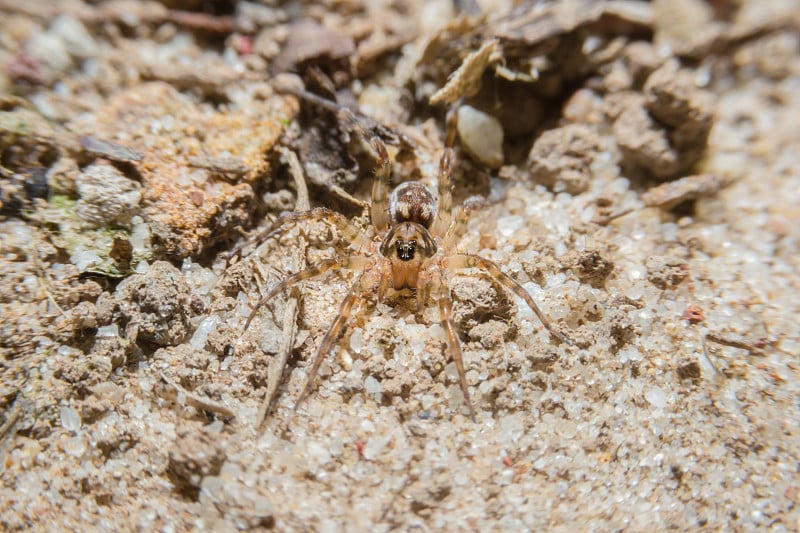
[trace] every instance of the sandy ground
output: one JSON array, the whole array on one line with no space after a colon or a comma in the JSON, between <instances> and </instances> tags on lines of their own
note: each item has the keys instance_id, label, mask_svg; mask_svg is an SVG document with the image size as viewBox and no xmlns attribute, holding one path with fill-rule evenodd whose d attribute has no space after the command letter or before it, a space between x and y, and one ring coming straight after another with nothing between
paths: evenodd
<instances>
[{"instance_id":1,"label":"sandy ground","mask_svg":"<svg viewBox=\"0 0 800 533\"><path fill-rule=\"evenodd\" d=\"M214 3L215 12L202 12L194 2L0 3L2 214L0 218L0 530L157 531L275 529L283 531L496 530L632 531L687 530L800 531L800 325L800 40L797 2L554 2L547 8L478 1L491 16L480 20L468 1L459 19L450 2ZM342 232L323 221L301 222L232 259L229 251L294 208L324 206L345 214L360 234L372 235L366 209L375 163L369 140L383 138L395 160L393 180L420 179L434 188L448 107L460 108L453 175L455 203L482 198L455 250L486 256L525 288L571 345L552 338L529 307L483 271L447 272L475 418L471 420L436 304L419 312L409 291L390 291L381 303L372 291L353 308L347 327L323 362L308 398L294 411L316 351L358 272L334 271L270 299L243 328L257 300L284 277L324 258L376 251L351 249ZM330 103L334 93L350 113Z\"/></svg>"}]
</instances>

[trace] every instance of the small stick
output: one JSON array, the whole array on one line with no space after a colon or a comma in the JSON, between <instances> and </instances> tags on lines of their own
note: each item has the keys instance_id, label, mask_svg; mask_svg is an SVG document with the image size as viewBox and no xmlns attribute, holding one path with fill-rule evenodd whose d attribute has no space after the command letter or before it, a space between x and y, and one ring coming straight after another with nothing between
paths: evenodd
<instances>
[{"instance_id":1,"label":"small stick","mask_svg":"<svg viewBox=\"0 0 800 533\"><path fill-rule=\"evenodd\" d=\"M177 383L170 379L161 371L159 374L160 379L176 390L179 394L183 394L186 398L188 404L194 407L202 409L206 411L216 413L226 418L234 418L236 415L234 411L224 405L186 390Z\"/></svg>"},{"instance_id":2,"label":"small stick","mask_svg":"<svg viewBox=\"0 0 800 533\"><path fill-rule=\"evenodd\" d=\"M34 238L30 249L31 259L39 279L42 283L45 294L48 299L64 318L68 318L68 316L64 309L60 306L53 295L52 286L52 280L47 270L45 269L38 252L38 245L41 241L39 233L34 231Z\"/></svg>"},{"instance_id":3,"label":"small stick","mask_svg":"<svg viewBox=\"0 0 800 533\"><path fill-rule=\"evenodd\" d=\"M598 225L602 226L606 226L612 221L625 216L633 212L635 210L632 208L628 208L623 210L603 216L599 216L592 220L592 222Z\"/></svg>"},{"instance_id":4,"label":"small stick","mask_svg":"<svg viewBox=\"0 0 800 533\"><path fill-rule=\"evenodd\" d=\"M240 176L246 173L249 169L247 165L239 159L234 157L215 157L202 155L204 156L188 156L188 164L196 168L200 168L224 174L228 174L236 176Z\"/></svg>"},{"instance_id":5,"label":"small stick","mask_svg":"<svg viewBox=\"0 0 800 533\"><path fill-rule=\"evenodd\" d=\"M278 356L270 361L268 368L267 389L257 415L257 427L261 427L274 408L278 390L294 341L297 329L297 323L296 318L298 307L297 288L294 288L286 304L282 329L283 334Z\"/></svg>"},{"instance_id":6,"label":"small stick","mask_svg":"<svg viewBox=\"0 0 800 533\"><path fill-rule=\"evenodd\" d=\"M707 340L726 346L742 349L749 351L752 353L761 353L766 345L766 342L760 341L751 342L741 337L725 336L715 333L709 333L705 336Z\"/></svg>"},{"instance_id":7,"label":"small stick","mask_svg":"<svg viewBox=\"0 0 800 533\"><path fill-rule=\"evenodd\" d=\"M289 169L297 188L297 201L295 211L306 211L310 209L310 203L308 190L302 167L295 152L282 146L277 149L286 159L289 165Z\"/></svg>"},{"instance_id":8,"label":"small stick","mask_svg":"<svg viewBox=\"0 0 800 533\"><path fill-rule=\"evenodd\" d=\"M261 427L272 410L276 401L279 386L295 339L297 328L298 296L295 288L287 300L284 313L283 324L283 338L278 355L269 363L268 374L267 390L257 415L257 427ZM278 149L287 162L297 189L297 201L295 209L299 211L306 211L310 209L309 195L302 167L295 152L285 147L279 147ZM295 261L302 267L300 254L296 252Z\"/></svg>"},{"instance_id":9,"label":"small stick","mask_svg":"<svg viewBox=\"0 0 800 533\"><path fill-rule=\"evenodd\" d=\"M0 442L2 442L10 431L20 418L21 414L21 408L16 403L8 415L6 421L0 427Z\"/></svg>"},{"instance_id":10,"label":"small stick","mask_svg":"<svg viewBox=\"0 0 800 533\"><path fill-rule=\"evenodd\" d=\"M725 346L746 350L751 353L759 354L763 354L763 348L769 344L765 341L761 340L751 342L742 337L717 333L713 332L709 332L702 338L703 354L706 359L712 368L716 373L722 375L710 357L706 341L708 341Z\"/></svg>"}]
</instances>

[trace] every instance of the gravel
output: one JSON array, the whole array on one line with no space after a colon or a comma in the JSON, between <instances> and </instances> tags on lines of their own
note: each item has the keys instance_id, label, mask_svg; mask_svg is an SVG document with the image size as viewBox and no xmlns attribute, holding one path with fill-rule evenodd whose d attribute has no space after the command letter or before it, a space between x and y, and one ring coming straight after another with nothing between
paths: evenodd
<instances>
[{"instance_id":1,"label":"gravel","mask_svg":"<svg viewBox=\"0 0 800 533\"><path fill-rule=\"evenodd\" d=\"M233 54L248 46L249 33L224 41L225 54L186 37L187 23L167 9L124 14L141 20L135 32L118 30L111 2L100 25L80 9L49 25L47 3L32 2L10 29L21 43L4 44L4 61L20 60L16 53L50 54L41 81L10 80L83 125L100 124L107 137L146 154L141 183L130 162L74 161L82 216L93 225L132 225L135 250L161 239L165 254L140 263L121 281L80 272L96 257L64 254L50 243L46 218L33 224L26 213L5 212L0 220L0 454L0 530L328 531L453 530L743 530L795 531L799 528L800 312L800 137L800 52L787 32L794 20L785 15L764 26L781 2L746 3L735 23L740 33L685 46L695 59L676 69L669 52L641 43L596 60L597 73L569 100L567 122L543 117L538 137L507 139L500 152L506 166L489 172L460 152L455 177L457 205L483 183L492 200L474 211L458 250L487 256L527 289L547 317L576 344L556 343L531 310L488 278L468 270L451 275L451 288L476 421L471 421L435 308L417 312L414 297L393 292L355 307L345 332L326 356L307 399L295 409L317 349L354 277L348 271L306 281L295 294L277 295L259 311L246 331L243 323L265 290L300 266L336 252L327 224L301 224L238 262L216 252L239 237L228 231L248 219L257 184L282 190L282 204L296 197L281 171L265 175L273 161L264 156L297 106L277 98L261 77L270 55ZM358 11L320 15L307 32L325 23L325 41L286 51L289 64L340 59L355 46L365 72L385 72L381 45L402 55L398 72L409 63L433 77L419 55L442 44L395 34L393 43L364 40L374 20L402 21L423 11L413 7L403 18L390 9L382 19ZM145 83L133 53L125 71L112 57L93 55L94 69L81 70L76 59L98 53L110 32L132 52L139 38L154 60L183 54L213 67L227 61L243 70L240 81L207 79L196 93L186 79ZM256 137L245 158L233 144L212 152L243 158L254 171L237 184L230 176L187 172L182 157L202 153L201 134L212 123L216 141ZM227 24L258 33L266 51L278 50L295 15L279 8L246 5ZM397 125L426 158L442 148L438 122ZM271 368L283 346L285 298L298 297L297 331L285 370ZM4 163L26 172L12 145L25 135L4 131ZM417 167L398 155L399 175L435 174L436 156ZM263 398L277 378L278 400L267 410ZM557 71L544 69L541 82L557 88ZM420 73L418 91L433 93L431 81ZM106 96L114 102L114 125L100 120L110 111ZM660 43L677 38L656 23ZM774 50L779 66L765 61L761 49ZM306 123L290 117L287 136ZM368 178L352 195L368 197ZM101 170L89 189L80 181ZM410 83L386 93L407 94ZM163 95L152 105L140 95ZM258 231L272 223L258 216ZM505 74L521 66L509 60Z\"/></svg>"}]
</instances>

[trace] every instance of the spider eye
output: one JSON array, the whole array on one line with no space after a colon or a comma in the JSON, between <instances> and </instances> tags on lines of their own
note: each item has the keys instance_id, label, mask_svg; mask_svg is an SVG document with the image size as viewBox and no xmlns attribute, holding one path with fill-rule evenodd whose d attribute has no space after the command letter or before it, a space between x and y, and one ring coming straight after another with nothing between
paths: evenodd
<instances>
[{"instance_id":1,"label":"spider eye","mask_svg":"<svg viewBox=\"0 0 800 533\"><path fill-rule=\"evenodd\" d=\"M416 247L416 240L411 240L407 242L399 239L396 242L396 248L399 259L403 261L408 261L413 259L415 255Z\"/></svg>"}]
</instances>

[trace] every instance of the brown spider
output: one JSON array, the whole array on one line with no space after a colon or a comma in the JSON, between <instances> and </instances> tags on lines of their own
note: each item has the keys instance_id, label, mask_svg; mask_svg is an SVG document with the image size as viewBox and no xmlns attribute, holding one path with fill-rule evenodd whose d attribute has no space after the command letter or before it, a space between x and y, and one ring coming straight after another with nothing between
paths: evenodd
<instances>
[{"instance_id":1,"label":"brown spider","mask_svg":"<svg viewBox=\"0 0 800 533\"><path fill-rule=\"evenodd\" d=\"M371 195L370 218L376 232L372 238L361 232L344 216L327 208L316 208L308 211L287 213L254 240L261 242L273 237L291 225L310 220L323 220L335 226L358 254L326 259L285 279L270 289L259 301L246 321L245 330L260 308L277 294L297 283L336 269L354 270L360 273L342 302L338 313L319 346L313 361L305 386L295 404L295 411L308 394L321 363L344 328L355 302L377 291L378 302L382 300L387 288L416 290L417 309L422 309L430 297L437 302L442 326L446 333L448 354L456 364L461 389L474 422L475 411L470 400L466 379L461 348L452 317L452 302L445 273L468 268L480 268L525 301L553 337L564 343L573 344L571 340L553 328L531 296L518 282L503 272L494 262L476 255L451 252L465 231L471 209L465 205L452 218L451 173L452 150L448 147L441 158L438 179L438 206L432 194L424 184L412 181L400 184L387 199L387 192L391 166L385 146L376 137L371 144L377 155L378 165ZM234 248L231 255L238 254L247 243Z\"/></svg>"}]
</instances>

